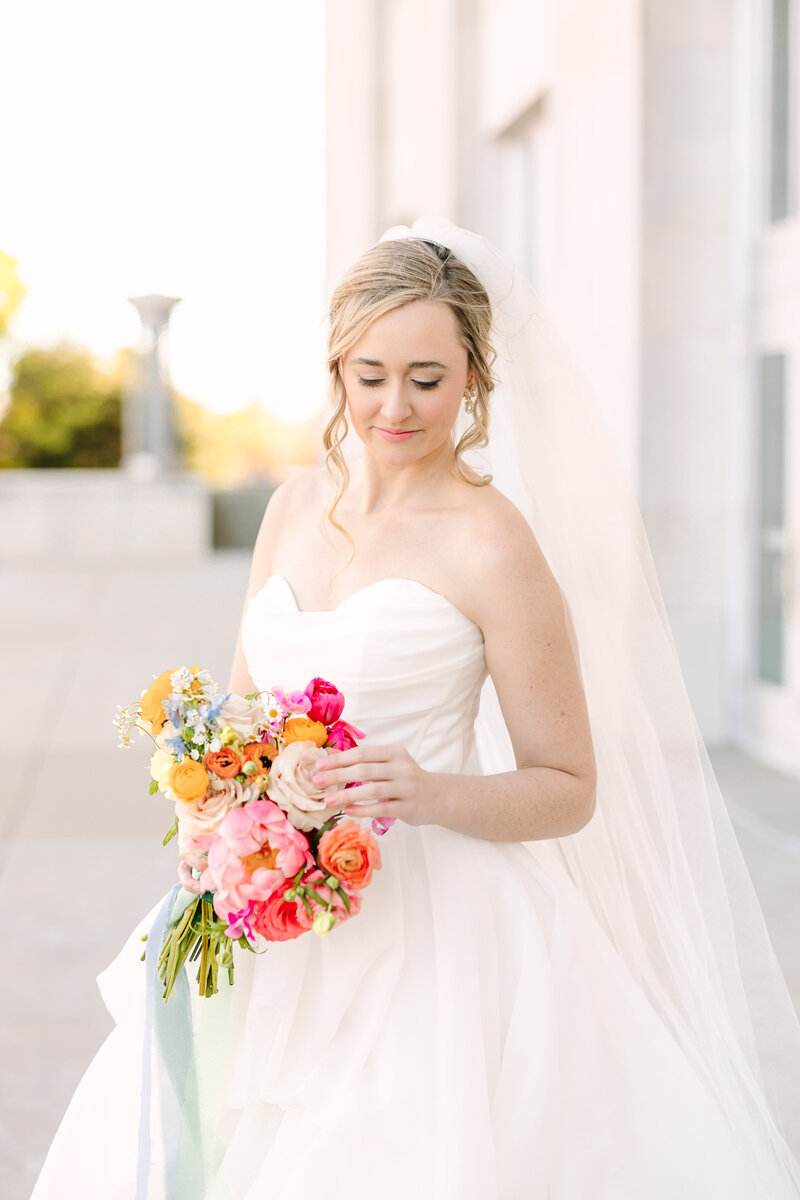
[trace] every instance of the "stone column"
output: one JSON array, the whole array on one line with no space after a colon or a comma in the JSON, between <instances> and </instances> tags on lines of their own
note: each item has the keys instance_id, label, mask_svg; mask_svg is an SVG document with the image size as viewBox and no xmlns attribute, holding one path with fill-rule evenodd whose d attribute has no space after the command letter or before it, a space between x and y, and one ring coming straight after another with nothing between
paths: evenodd
<instances>
[{"instance_id":1,"label":"stone column","mask_svg":"<svg viewBox=\"0 0 800 1200\"><path fill-rule=\"evenodd\" d=\"M154 479L173 474L177 471L177 440L169 386L166 353L166 334L172 309L179 299L156 294L128 298L139 314L142 324L142 339L136 355L134 378L126 392L123 414L123 468L135 478Z\"/></svg>"}]
</instances>

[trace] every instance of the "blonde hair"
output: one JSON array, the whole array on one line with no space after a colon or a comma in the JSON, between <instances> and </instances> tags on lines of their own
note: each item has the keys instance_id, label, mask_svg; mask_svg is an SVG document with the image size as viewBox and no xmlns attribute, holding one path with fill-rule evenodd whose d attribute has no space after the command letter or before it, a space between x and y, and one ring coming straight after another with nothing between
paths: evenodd
<instances>
[{"instance_id":1,"label":"blonde hair","mask_svg":"<svg viewBox=\"0 0 800 1200\"><path fill-rule=\"evenodd\" d=\"M323 516L321 525L324 536L326 520L346 536L355 552L355 542L334 515L351 477L340 446L347 434L346 392L338 364L377 317L416 300L440 300L449 304L457 320L461 343L466 350L476 389L471 423L453 448L452 471L459 478L477 487L491 483L491 474L474 480L461 460L468 448L485 446L488 442L489 411L488 400L494 385L490 367L497 357L490 341L492 314L488 294L473 273L449 250L422 239L396 239L378 243L365 252L346 273L333 292L330 305L327 366L330 374L330 396L333 412L323 432L325 463L337 489L333 500Z\"/></svg>"}]
</instances>

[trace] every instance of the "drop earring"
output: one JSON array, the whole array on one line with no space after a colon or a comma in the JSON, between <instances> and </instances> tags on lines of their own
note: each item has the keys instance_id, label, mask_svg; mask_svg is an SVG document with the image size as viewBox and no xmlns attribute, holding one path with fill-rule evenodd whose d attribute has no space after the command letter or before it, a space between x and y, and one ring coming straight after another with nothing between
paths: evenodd
<instances>
[{"instance_id":1,"label":"drop earring","mask_svg":"<svg viewBox=\"0 0 800 1200\"><path fill-rule=\"evenodd\" d=\"M466 388L464 393L465 405L465 411L471 415L474 409L474 404L477 394L476 386L474 384L470 387Z\"/></svg>"}]
</instances>

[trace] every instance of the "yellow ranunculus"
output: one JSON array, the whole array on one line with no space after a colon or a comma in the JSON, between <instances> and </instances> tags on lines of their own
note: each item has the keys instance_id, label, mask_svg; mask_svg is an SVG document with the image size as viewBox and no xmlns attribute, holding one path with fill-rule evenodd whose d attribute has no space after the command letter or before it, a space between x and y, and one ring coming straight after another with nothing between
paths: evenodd
<instances>
[{"instance_id":1,"label":"yellow ranunculus","mask_svg":"<svg viewBox=\"0 0 800 1200\"><path fill-rule=\"evenodd\" d=\"M176 797L170 786L170 774L172 767L176 765L174 756L163 748L158 748L151 757L150 770L152 778L156 780L160 791L170 800L174 801Z\"/></svg>"},{"instance_id":2,"label":"yellow ranunculus","mask_svg":"<svg viewBox=\"0 0 800 1200\"><path fill-rule=\"evenodd\" d=\"M321 748L328 739L328 732L326 727L323 723L311 720L306 717L293 717L286 721L282 734L285 744L297 741L309 741Z\"/></svg>"},{"instance_id":3,"label":"yellow ranunculus","mask_svg":"<svg viewBox=\"0 0 800 1200\"><path fill-rule=\"evenodd\" d=\"M140 702L142 718L150 722L153 734L159 733L166 722L166 716L161 702L168 698L172 692L171 676L176 668L164 672L153 681L143 694Z\"/></svg>"},{"instance_id":4,"label":"yellow ranunculus","mask_svg":"<svg viewBox=\"0 0 800 1200\"><path fill-rule=\"evenodd\" d=\"M191 803L202 799L206 792L209 781L209 776L205 767L198 761L186 757L181 763L173 763L169 773L169 784L177 799L186 803Z\"/></svg>"}]
</instances>

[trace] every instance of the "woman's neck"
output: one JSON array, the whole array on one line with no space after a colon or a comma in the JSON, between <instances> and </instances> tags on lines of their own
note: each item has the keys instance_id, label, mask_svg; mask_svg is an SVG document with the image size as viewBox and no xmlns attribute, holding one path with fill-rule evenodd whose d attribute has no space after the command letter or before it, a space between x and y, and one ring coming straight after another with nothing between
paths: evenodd
<instances>
[{"instance_id":1,"label":"woman's neck","mask_svg":"<svg viewBox=\"0 0 800 1200\"><path fill-rule=\"evenodd\" d=\"M419 461L400 466L388 466L366 450L363 457L350 468L351 480L347 490L349 502L348 506L356 516L367 517L374 513L432 508L457 481L452 469L453 454L452 447L445 445L437 452Z\"/></svg>"}]
</instances>

